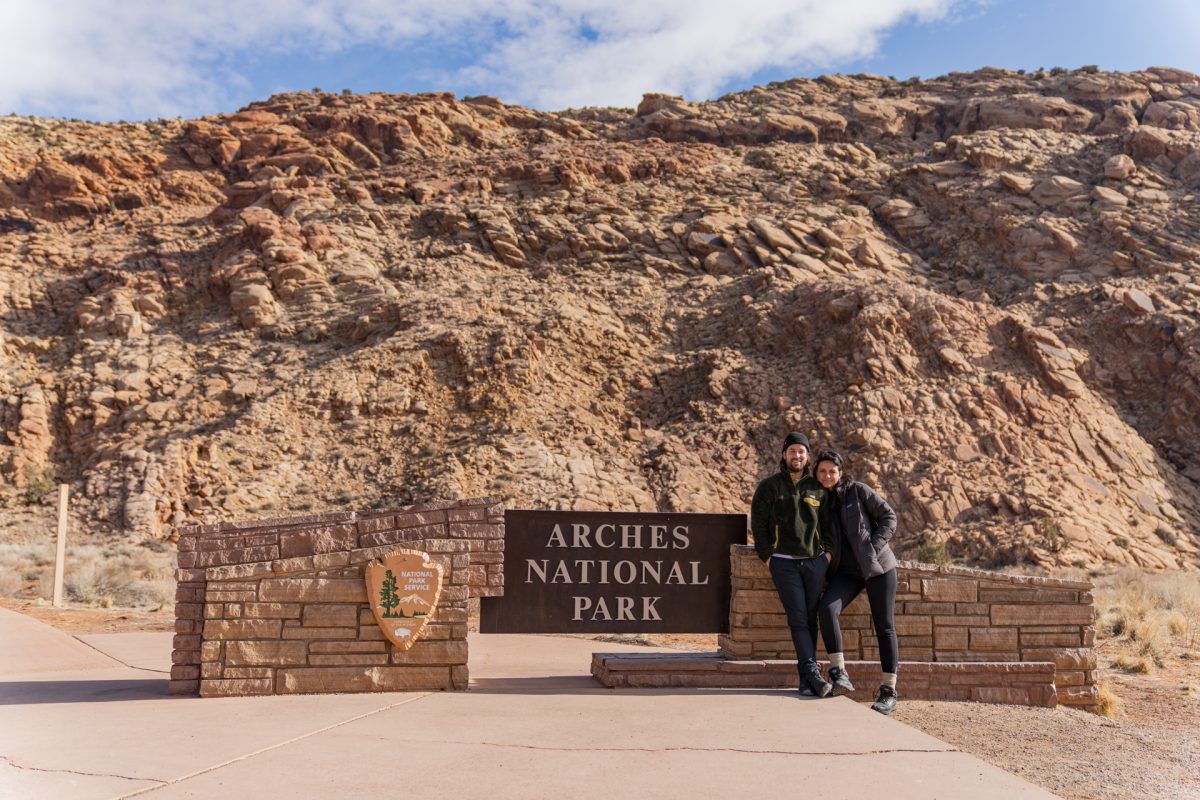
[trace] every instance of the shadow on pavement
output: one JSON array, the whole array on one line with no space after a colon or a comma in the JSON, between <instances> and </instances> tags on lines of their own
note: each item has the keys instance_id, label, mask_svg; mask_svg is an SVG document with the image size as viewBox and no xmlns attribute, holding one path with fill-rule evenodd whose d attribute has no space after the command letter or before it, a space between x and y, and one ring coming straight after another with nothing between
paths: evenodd
<instances>
[{"instance_id":1,"label":"shadow on pavement","mask_svg":"<svg viewBox=\"0 0 1200 800\"><path fill-rule=\"evenodd\" d=\"M613 693L658 696L678 695L705 696L727 695L734 692L750 695L783 695L806 701L818 699L801 697L795 689L745 688L664 687L660 688L607 688L591 677L574 675L555 676L472 678L468 689L469 693L492 694L564 695Z\"/></svg>"},{"instance_id":2,"label":"shadow on pavement","mask_svg":"<svg viewBox=\"0 0 1200 800\"><path fill-rule=\"evenodd\" d=\"M163 679L117 679L113 680L10 681L0 683L0 706L11 705L104 702L140 700L160 700L172 697L168 692L168 681Z\"/></svg>"}]
</instances>

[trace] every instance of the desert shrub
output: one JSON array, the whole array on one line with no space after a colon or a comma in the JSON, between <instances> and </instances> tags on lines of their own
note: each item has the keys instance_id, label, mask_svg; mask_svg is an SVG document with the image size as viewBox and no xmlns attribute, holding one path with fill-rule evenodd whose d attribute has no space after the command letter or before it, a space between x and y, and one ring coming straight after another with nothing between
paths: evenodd
<instances>
[{"instance_id":1,"label":"desert shrub","mask_svg":"<svg viewBox=\"0 0 1200 800\"><path fill-rule=\"evenodd\" d=\"M19 596L24 586L24 581L19 573L15 571L5 570L0 570L0 597L14 597Z\"/></svg>"},{"instance_id":2,"label":"desert shrub","mask_svg":"<svg viewBox=\"0 0 1200 800\"><path fill-rule=\"evenodd\" d=\"M989 556L985 561L985 566L987 570L1004 572L1009 570L1017 565L1018 553L1011 548L1004 548L996 551Z\"/></svg>"},{"instance_id":3,"label":"desert shrub","mask_svg":"<svg viewBox=\"0 0 1200 800\"><path fill-rule=\"evenodd\" d=\"M944 541L932 539L928 539L920 543L917 548L915 555L917 561L937 565L947 565L951 563L951 559Z\"/></svg>"},{"instance_id":4,"label":"desert shrub","mask_svg":"<svg viewBox=\"0 0 1200 800\"><path fill-rule=\"evenodd\" d=\"M72 602L105 607L160 607L173 601L175 588L171 553L158 553L142 548L124 546L108 549L92 545L83 545L68 550L64 588L65 597Z\"/></svg>"},{"instance_id":5,"label":"desert shrub","mask_svg":"<svg viewBox=\"0 0 1200 800\"><path fill-rule=\"evenodd\" d=\"M21 497L27 505L43 505L55 490L55 478L53 469L49 467L39 470L29 465L26 469L26 485Z\"/></svg>"},{"instance_id":6,"label":"desert shrub","mask_svg":"<svg viewBox=\"0 0 1200 800\"><path fill-rule=\"evenodd\" d=\"M1043 544L1049 552L1060 552L1063 548L1065 544L1059 525L1055 519L1049 517L1045 517L1038 520L1037 525L1042 537Z\"/></svg>"},{"instance_id":7,"label":"desert shrub","mask_svg":"<svg viewBox=\"0 0 1200 800\"><path fill-rule=\"evenodd\" d=\"M1150 647L1162 640L1163 635L1167 632L1160 619L1155 616L1145 618L1135 621L1129 629L1129 639L1146 647Z\"/></svg>"},{"instance_id":8,"label":"desert shrub","mask_svg":"<svg viewBox=\"0 0 1200 800\"><path fill-rule=\"evenodd\" d=\"M24 543L10 543L0 543L0 596L13 597L21 595L27 582L37 580L48 565L52 568L54 558L54 548L48 544L36 542Z\"/></svg>"}]
</instances>

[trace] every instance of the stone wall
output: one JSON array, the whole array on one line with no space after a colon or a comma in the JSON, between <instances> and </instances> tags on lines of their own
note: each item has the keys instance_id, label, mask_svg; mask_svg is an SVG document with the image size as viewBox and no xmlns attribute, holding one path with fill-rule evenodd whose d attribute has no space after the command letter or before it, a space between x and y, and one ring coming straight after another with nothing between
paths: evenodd
<instances>
[{"instance_id":1,"label":"stone wall","mask_svg":"<svg viewBox=\"0 0 1200 800\"><path fill-rule=\"evenodd\" d=\"M902 662L1051 662L1056 666L1055 679L1059 704L1091 707L1097 703L1094 609L1090 583L903 562L898 569L896 625ZM795 659L784 614L766 566L760 562L752 546L732 547L732 590L729 633L720 637L720 649L727 658L739 660ZM843 611L841 619L845 657L849 661L878 661L878 651L865 592Z\"/></svg>"},{"instance_id":2,"label":"stone wall","mask_svg":"<svg viewBox=\"0 0 1200 800\"><path fill-rule=\"evenodd\" d=\"M180 530L176 623L170 692L207 696L286 693L465 689L467 684L467 598L503 594L503 509L495 498L410 506L394 510L338 513L184 528ZM423 551L445 568L439 605L418 642L402 653L384 638L368 603L363 573L366 564L401 548Z\"/></svg>"}]
</instances>

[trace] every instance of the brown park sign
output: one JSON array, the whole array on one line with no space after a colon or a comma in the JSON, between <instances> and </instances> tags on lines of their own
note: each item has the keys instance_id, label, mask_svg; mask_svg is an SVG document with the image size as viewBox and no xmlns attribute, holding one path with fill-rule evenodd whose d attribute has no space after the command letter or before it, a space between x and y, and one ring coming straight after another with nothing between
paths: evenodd
<instances>
[{"instance_id":1,"label":"brown park sign","mask_svg":"<svg viewBox=\"0 0 1200 800\"><path fill-rule=\"evenodd\" d=\"M731 583L730 545L746 543L745 515L507 510L505 516L504 596L481 598L480 633L720 633L728 630Z\"/></svg>"},{"instance_id":2,"label":"brown park sign","mask_svg":"<svg viewBox=\"0 0 1200 800\"><path fill-rule=\"evenodd\" d=\"M373 562L367 565L365 572L367 590L376 619L386 638L401 650L407 650L418 640L435 609L441 592L443 573L442 565L428 561L427 553L411 550L399 550L387 556L383 563Z\"/></svg>"}]
</instances>

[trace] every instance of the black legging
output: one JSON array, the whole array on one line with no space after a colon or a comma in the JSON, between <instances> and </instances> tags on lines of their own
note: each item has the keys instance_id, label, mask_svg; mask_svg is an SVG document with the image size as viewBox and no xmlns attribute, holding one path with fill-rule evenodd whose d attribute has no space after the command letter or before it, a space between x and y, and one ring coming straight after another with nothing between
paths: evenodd
<instances>
[{"instance_id":1,"label":"black legging","mask_svg":"<svg viewBox=\"0 0 1200 800\"><path fill-rule=\"evenodd\" d=\"M894 568L882 575L864 580L861 576L838 572L833 575L819 602L820 631L827 653L843 653L843 646L839 618L845 606L849 605L865 587L867 592L873 623L876 633L882 671L886 673L896 673L899 661L897 639L894 622L894 611L897 586L897 574Z\"/></svg>"}]
</instances>

